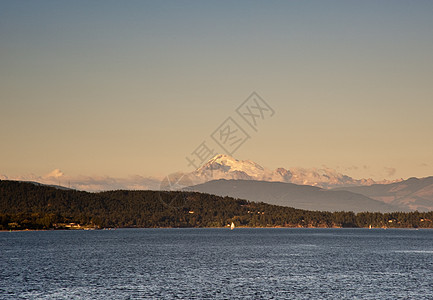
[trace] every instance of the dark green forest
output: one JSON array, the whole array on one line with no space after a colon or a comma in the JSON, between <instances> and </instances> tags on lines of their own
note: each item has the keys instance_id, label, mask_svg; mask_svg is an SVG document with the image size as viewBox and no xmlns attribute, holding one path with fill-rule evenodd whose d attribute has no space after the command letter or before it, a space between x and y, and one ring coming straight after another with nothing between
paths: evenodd
<instances>
[{"instance_id":1,"label":"dark green forest","mask_svg":"<svg viewBox=\"0 0 433 300\"><path fill-rule=\"evenodd\" d=\"M115 228L194 227L223 227L233 222L236 226L261 227L367 227L406 228L433 228L433 212L422 213L418 212L373 213L333 212L309 211L248 201L193 192L167 191L133 191L121 190L95 193L73 190L62 189L26 182L0 180L0 230L49 229L82 229Z\"/></svg>"}]
</instances>

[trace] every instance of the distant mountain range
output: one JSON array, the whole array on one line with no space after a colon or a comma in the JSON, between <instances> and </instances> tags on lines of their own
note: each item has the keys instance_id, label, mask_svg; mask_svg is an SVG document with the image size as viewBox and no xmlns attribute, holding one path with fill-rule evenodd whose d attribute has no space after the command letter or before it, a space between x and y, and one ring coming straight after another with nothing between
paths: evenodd
<instances>
[{"instance_id":1,"label":"distant mountain range","mask_svg":"<svg viewBox=\"0 0 433 300\"><path fill-rule=\"evenodd\" d=\"M238 160L228 155L218 154L212 158L199 168L189 173L173 173L162 180L155 178L136 176L124 178L99 177L95 178L82 176L77 178L66 177L60 170L55 170L45 176L32 176L28 178L20 178L16 180L39 182L61 189L60 182L68 182L68 186L74 189L92 191L115 190L178 190L184 188L191 190L223 196L229 196L254 201L262 201L266 203L280 205L309 210L334 211L377 211L381 212L400 211L433 211L433 176L427 178L377 182L371 179L355 179L331 169L278 168L274 170L267 169L250 160ZM9 178L0 175L3 180Z\"/></svg>"},{"instance_id":2,"label":"distant mountain range","mask_svg":"<svg viewBox=\"0 0 433 300\"><path fill-rule=\"evenodd\" d=\"M230 180L220 179L185 188L184 190L201 192L221 196L226 196L258 202L264 202L269 204L292 207L299 209L326 211L346 211L361 212L365 211L378 212L410 211L407 207L382 202L357 193L342 190L336 191L305 185L298 185L290 183L247 180Z\"/></svg>"},{"instance_id":3,"label":"distant mountain range","mask_svg":"<svg viewBox=\"0 0 433 300\"><path fill-rule=\"evenodd\" d=\"M218 154L212 158L199 168L188 173L182 172L173 173L164 178L150 177L146 177L139 175L134 175L122 178L107 176L88 176L80 175L72 176L65 174L59 169L55 169L47 174L43 175L30 174L18 176L8 176L0 173L0 180L7 180L30 181L37 182L49 185L55 185L93 192L119 189L138 190L151 190L164 189L167 183L171 183L173 178L184 177L184 180L179 183L188 186L218 179L241 179L263 181L270 181L292 183L300 185L310 185L328 189L341 187L367 185L397 182L402 180L377 182L370 178L364 179L356 179L329 168L289 168L291 169L279 168L272 170L268 169L250 160L238 160L228 155Z\"/></svg>"},{"instance_id":4,"label":"distant mountain range","mask_svg":"<svg viewBox=\"0 0 433 300\"><path fill-rule=\"evenodd\" d=\"M330 188L351 186L370 185L378 183L383 184L396 182L401 180L391 181L386 181L377 182L370 178L366 179L355 179L347 175L342 174L332 169L326 168L319 169L315 168L308 169L304 168L290 168L292 169L279 168L272 170L263 167L255 162L248 160L238 160L228 155L218 154L202 166L188 175L194 182L201 183L218 179L238 179L264 181L270 181L292 183L302 185L307 185L325 188Z\"/></svg>"},{"instance_id":5,"label":"distant mountain range","mask_svg":"<svg viewBox=\"0 0 433 300\"><path fill-rule=\"evenodd\" d=\"M348 187L335 189L333 190L343 190L352 192L362 194L368 197L385 203L402 207L406 207L412 210L427 211L433 211L433 176L419 179L417 178L411 178L407 180L390 184L376 184L369 186Z\"/></svg>"},{"instance_id":6,"label":"distant mountain range","mask_svg":"<svg viewBox=\"0 0 433 300\"><path fill-rule=\"evenodd\" d=\"M233 222L238 227L352 227L415 228L433 228L433 212L425 213L414 212L385 214L375 213L330 212L301 210L293 208L212 195L203 193L180 191L141 191L121 190L93 193L48 186L32 182L0 180L0 230L53 229L85 229L132 227L225 227ZM262 186L268 185L275 191L285 192L296 186L292 184L269 182L262 182ZM312 193L321 191L329 195L335 195L348 193L322 190L314 187L301 186L300 188ZM238 186L244 185L259 190L253 181L241 181Z\"/></svg>"},{"instance_id":7,"label":"distant mountain range","mask_svg":"<svg viewBox=\"0 0 433 300\"><path fill-rule=\"evenodd\" d=\"M433 177L421 178L412 178L405 180L376 182L371 179L355 179L349 176L341 174L332 169L303 169L299 168L289 169L279 168L273 171L265 168L250 160L241 161L229 156L220 154L214 157L201 167L188 175L191 180L200 183L186 189L223 196L227 196L255 201L262 201L266 203L293 207L301 209L314 210L338 211L342 210L355 212L368 211L388 212L393 211L433 211Z\"/></svg>"}]
</instances>

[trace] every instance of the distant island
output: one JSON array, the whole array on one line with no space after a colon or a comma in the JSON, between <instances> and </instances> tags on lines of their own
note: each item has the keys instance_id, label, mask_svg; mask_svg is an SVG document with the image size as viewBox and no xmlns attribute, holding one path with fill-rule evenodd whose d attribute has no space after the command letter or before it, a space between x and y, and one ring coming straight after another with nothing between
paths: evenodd
<instances>
[{"instance_id":1,"label":"distant island","mask_svg":"<svg viewBox=\"0 0 433 300\"><path fill-rule=\"evenodd\" d=\"M75 229L130 228L149 228L170 227L177 228L210 227L226 227L232 222L238 227L310 227L337 228L341 227L366 228L433 228L433 212L397 212L389 213L367 212L333 212L304 210L228 197L222 197L204 193L183 191L138 191L122 190L93 193L59 188L27 182L0 180L0 230L30 230Z\"/></svg>"}]
</instances>

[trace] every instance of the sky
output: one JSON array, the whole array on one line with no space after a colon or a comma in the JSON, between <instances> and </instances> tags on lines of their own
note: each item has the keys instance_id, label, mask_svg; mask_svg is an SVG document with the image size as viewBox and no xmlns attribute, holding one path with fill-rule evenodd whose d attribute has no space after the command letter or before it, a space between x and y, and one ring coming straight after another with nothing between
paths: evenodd
<instances>
[{"instance_id":1,"label":"sky","mask_svg":"<svg viewBox=\"0 0 433 300\"><path fill-rule=\"evenodd\" d=\"M13 1L1 0L0 5L0 174L5 178L17 178L25 175L101 177L161 176L178 170L192 171L188 161L203 142L216 153L225 153L212 137L230 116L249 137L232 155L239 159L249 159L271 169L279 167L330 168L356 178L388 179L432 176L433 172L433 16L433 1L427 1L158 1ZM263 117L256 128L251 127L236 111L253 92L257 93L274 113Z\"/></svg>"}]
</instances>

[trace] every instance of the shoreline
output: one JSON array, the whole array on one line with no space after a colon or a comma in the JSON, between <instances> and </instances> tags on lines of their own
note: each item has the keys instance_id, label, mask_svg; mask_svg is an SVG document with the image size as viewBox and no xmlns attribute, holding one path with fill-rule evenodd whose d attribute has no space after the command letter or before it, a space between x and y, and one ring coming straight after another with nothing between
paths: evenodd
<instances>
[{"instance_id":1,"label":"shoreline","mask_svg":"<svg viewBox=\"0 0 433 300\"><path fill-rule=\"evenodd\" d=\"M26 229L10 230L6 230L2 229L0 232L25 232L48 231L109 231L129 229L225 229L230 230L230 227L119 227L117 228L112 228L90 229ZM274 226L264 227L259 227L239 226L233 230L240 229L357 229L380 230L391 230L395 229L414 230L429 230L433 229L433 227L418 228L412 227L377 227L373 228L365 227L295 227L297 226L291 227Z\"/></svg>"}]
</instances>

